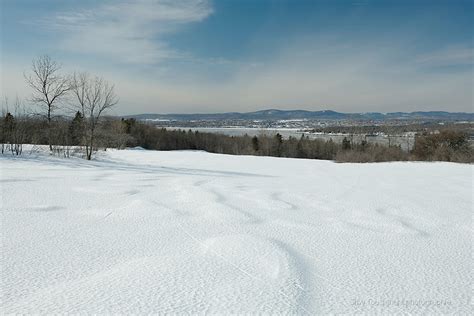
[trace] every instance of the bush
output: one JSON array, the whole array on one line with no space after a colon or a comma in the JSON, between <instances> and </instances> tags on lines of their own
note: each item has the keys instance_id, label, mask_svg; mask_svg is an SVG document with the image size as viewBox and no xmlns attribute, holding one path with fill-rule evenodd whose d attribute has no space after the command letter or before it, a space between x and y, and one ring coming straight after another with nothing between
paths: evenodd
<instances>
[{"instance_id":1,"label":"bush","mask_svg":"<svg viewBox=\"0 0 474 316\"><path fill-rule=\"evenodd\" d=\"M392 147L382 146L377 144L373 145L365 143L359 145L355 148L350 150L342 148L342 149L338 151L335 158L336 162L356 162L360 163L367 162L376 162L399 161L405 161L410 159L409 153L405 152L398 146L390 146Z\"/></svg>"},{"instance_id":2,"label":"bush","mask_svg":"<svg viewBox=\"0 0 474 316\"><path fill-rule=\"evenodd\" d=\"M443 161L466 162L473 163L473 151L469 144L468 138L467 134L459 131L449 130L443 130L438 133L435 133L420 135L416 137L414 146L412 153L417 160L436 161Z\"/></svg>"}]
</instances>

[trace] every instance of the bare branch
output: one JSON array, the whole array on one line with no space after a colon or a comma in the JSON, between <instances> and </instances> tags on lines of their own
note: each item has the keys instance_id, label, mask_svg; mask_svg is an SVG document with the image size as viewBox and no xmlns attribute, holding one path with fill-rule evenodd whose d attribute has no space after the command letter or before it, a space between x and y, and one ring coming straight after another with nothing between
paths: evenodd
<instances>
[{"instance_id":1,"label":"bare branch","mask_svg":"<svg viewBox=\"0 0 474 316\"><path fill-rule=\"evenodd\" d=\"M53 114L60 106L61 102L67 95L72 88L70 78L59 73L61 66L55 61L45 54L32 61L31 75L24 74L25 79L28 84L33 90L31 101L41 108L43 108L44 114L48 122L49 136L49 142L50 148L52 151L51 136L51 121Z\"/></svg>"},{"instance_id":2,"label":"bare branch","mask_svg":"<svg viewBox=\"0 0 474 316\"><path fill-rule=\"evenodd\" d=\"M98 77L91 78L88 73L74 73L72 80L72 91L75 97L77 104L77 110L81 112L86 122L87 129L86 134L86 155L87 159L90 159L94 148L95 140L95 132L103 113L118 103L118 99L115 94L114 90L114 86L110 84L102 78Z\"/></svg>"},{"instance_id":3,"label":"bare branch","mask_svg":"<svg viewBox=\"0 0 474 316\"><path fill-rule=\"evenodd\" d=\"M32 61L31 75L24 75L26 81L33 90L33 94L31 100L33 103L46 105L49 121L52 113L59 108L59 103L67 94L71 89L70 78L59 74L61 67L58 63L52 60L48 55L38 57L38 58Z\"/></svg>"}]
</instances>

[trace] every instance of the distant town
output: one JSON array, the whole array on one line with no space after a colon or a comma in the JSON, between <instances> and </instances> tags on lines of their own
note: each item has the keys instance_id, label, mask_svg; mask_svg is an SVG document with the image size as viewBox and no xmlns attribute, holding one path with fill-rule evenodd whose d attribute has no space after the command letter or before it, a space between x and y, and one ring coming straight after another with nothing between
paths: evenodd
<instances>
[{"instance_id":1,"label":"distant town","mask_svg":"<svg viewBox=\"0 0 474 316\"><path fill-rule=\"evenodd\" d=\"M349 137L353 143L359 143L363 141L387 145L398 145L405 150L412 150L416 134L423 133L434 133L441 128L449 128L464 132L469 135L470 143L474 144L474 113L457 113L436 111L408 113L404 112L384 113L373 112L369 113L342 113L329 110L319 111L289 110L288 111L271 109L253 112L243 113L189 114L143 114L127 116L156 126L173 130L189 130L216 133L233 136L251 136L280 134L283 138L307 136L311 139L331 139L336 142L342 142L345 137Z\"/></svg>"}]
</instances>

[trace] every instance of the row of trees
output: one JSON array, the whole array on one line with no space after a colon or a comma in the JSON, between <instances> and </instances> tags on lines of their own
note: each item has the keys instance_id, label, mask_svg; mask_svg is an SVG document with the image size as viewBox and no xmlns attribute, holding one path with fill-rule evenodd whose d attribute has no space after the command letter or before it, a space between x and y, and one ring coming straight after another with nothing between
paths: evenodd
<instances>
[{"instance_id":1,"label":"row of trees","mask_svg":"<svg viewBox=\"0 0 474 316\"><path fill-rule=\"evenodd\" d=\"M417 136L413 150L409 152L403 150L398 146L387 146L368 143L364 141L357 143L352 142L349 138L344 139L342 143L337 143L330 140L311 139L307 137L283 139L281 135L235 136L179 130L169 130L140 122L133 119L119 119L104 117L101 122L94 130L94 145L87 150L87 155L100 148L119 148L140 146L146 149L161 150L203 150L208 152L239 155L252 155L331 160L342 162L371 162L417 160L431 161L435 160L463 162L473 162L473 151L468 142L468 135L460 131L444 130L438 133L429 133ZM27 116L19 120L10 114L6 114L0 122L4 143L15 144L9 149L14 153L21 149L21 143L44 144L52 143L52 152L62 153L67 157L72 149L83 146L88 131L84 126L86 121L79 110L73 118L62 117L52 121L49 126L47 121L35 116ZM4 142L5 138L10 137L10 141Z\"/></svg>"},{"instance_id":2,"label":"row of trees","mask_svg":"<svg viewBox=\"0 0 474 316\"><path fill-rule=\"evenodd\" d=\"M23 143L25 143L26 127L24 123L25 115L20 112L22 109L21 104L19 99L17 98L13 106L13 112L15 116L8 111L2 111L2 119L0 122L0 133L1 153L11 152L14 155L21 155L23 148ZM4 108L8 109L8 99L4 99Z\"/></svg>"},{"instance_id":3,"label":"row of trees","mask_svg":"<svg viewBox=\"0 0 474 316\"><path fill-rule=\"evenodd\" d=\"M87 158L87 154L91 155L89 159L93 157L93 153L100 148L123 148L128 144L132 143L130 140L131 136L125 133L123 123L119 120L108 117L101 118L100 123L95 129L93 146L87 152L85 143L87 140L85 136L88 131L85 126L85 121L81 113L77 112L73 118L63 117L54 118L50 125L43 119L34 115L16 116L8 112L0 119L0 140L2 153L10 153L14 155L18 155L22 153L22 144L47 145L52 144L50 149L52 154L68 157L73 153L82 157Z\"/></svg>"},{"instance_id":4,"label":"row of trees","mask_svg":"<svg viewBox=\"0 0 474 316\"><path fill-rule=\"evenodd\" d=\"M181 150L185 149L204 150L209 152L242 155L254 155L299 158L335 160L341 162L371 162L416 160L431 161L436 160L462 162L473 162L473 151L468 141L469 137L466 133L447 129L437 133L431 133L421 134L416 137L414 149L409 152L402 150L400 146L387 146L369 143L365 141L354 143L346 137L341 144L330 140L311 139L307 137L283 139L280 134L273 135L247 136L228 136L220 134L204 133L180 130L169 130L138 122L133 119L122 120L124 130L129 137L126 146L140 146L147 149L166 150Z\"/></svg>"},{"instance_id":5,"label":"row of trees","mask_svg":"<svg viewBox=\"0 0 474 316\"><path fill-rule=\"evenodd\" d=\"M97 131L105 112L117 104L118 100L114 90L114 86L110 84L101 77L93 76L85 72L70 74L61 74L61 65L47 56L42 56L32 61L31 73L25 75L25 79L32 92L31 102L34 106L34 110L29 113L17 111L23 107L18 99L15 104L15 115L10 111L7 100L4 105L3 119L1 130L2 154L6 148L17 154L21 154L21 144L28 138L25 126L34 124L40 130L36 130L36 136L47 143L51 152L58 146L67 146L71 144L77 145L84 149L84 158L91 160L97 141ZM72 123L72 131L64 132L65 121L64 117L72 113L76 113Z\"/></svg>"}]
</instances>

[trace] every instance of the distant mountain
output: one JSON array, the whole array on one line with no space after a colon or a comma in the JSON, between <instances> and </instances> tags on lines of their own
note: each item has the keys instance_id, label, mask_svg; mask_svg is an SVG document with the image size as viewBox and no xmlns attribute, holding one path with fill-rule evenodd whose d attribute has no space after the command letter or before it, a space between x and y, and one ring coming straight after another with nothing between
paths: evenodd
<instances>
[{"instance_id":1,"label":"distant mountain","mask_svg":"<svg viewBox=\"0 0 474 316\"><path fill-rule=\"evenodd\" d=\"M343 113L330 110L315 111L297 110L288 110L268 109L252 112L241 113L236 112L201 114L143 114L124 116L127 118L133 118L141 120L168 120L179 121L202 120L281 120L304 119L339 120L349 119L358 120L406 120L410 119L441 120L466 121L474 121L474 113L458 112L433 111L401 112L381 113L377 112L357 113Z\"/></svg>"}]
</instances>

